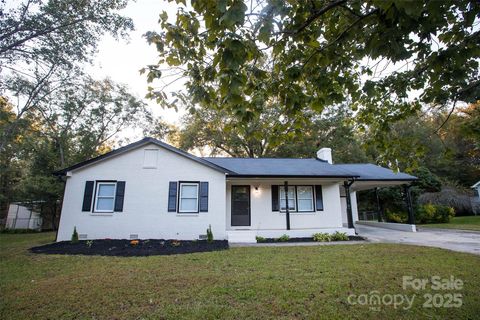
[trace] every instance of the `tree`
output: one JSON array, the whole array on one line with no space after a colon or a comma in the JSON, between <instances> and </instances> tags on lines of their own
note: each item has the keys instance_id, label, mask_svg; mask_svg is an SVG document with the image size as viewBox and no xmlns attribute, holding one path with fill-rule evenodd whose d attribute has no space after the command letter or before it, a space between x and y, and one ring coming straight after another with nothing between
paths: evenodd
<instances>
[{"instance_id":1,"label":"tree","mask_svg":"<svg viewBox=\"0 0 480 320\"><path fill-rule=\"evenodd\" d=\"M238 121L235 115L224 109L211 109L204 107L194 108L190 108L190 114L184 117L183 122L184 129L180 131L179 143L180 147L187 150L195 148L200 149L209 149L210 155L227 154L233 157L260 157L271 156L281 143L287 143L295 136L295 132L299 132L305 122L305 118L298 118L298 120L283 117L279 111L279 107L266 108L262 113L254 114L249 122Z\"/></svg>"},{"instance_id":2,"label":"tree","mask_svg":"<svg viewBox=\"0 0 480 320\"><path fill-rule=\"evenodd\" d=\"M103 34L108 33L116 37L125 37L128 31L133 29L132 21L116 12L126 6L127 0L104 0L98 1L68 0L25 0L16 7L5 10L3 1L0 10L2 17L0 21L0 69L2 73L0 88L3 95L9 96L11 101L17 101L16 108L16 120L19 120L36 107L39 101L45 99L72 75L72 70L77 73L82 63L89 62L96 49L98 41ZM3 133L0 142L0 151L4 150L6 143L19 121L13 121Z\"/></svg>"},{"instance_id":3,"label":"tree","mask_svg":"<svg viewBox=\"0 0 480 320\"><path fill-rule=\"evenodd\" d=\"M259 117L260 113L275 105L280 105L284 116L300 118L312 111L319 114L327 107L350 101L349 108L356 113L356 122L375 136L377 145L389 145L383 136L391 123L415 114L423 106L448 106L453 109L460 102L475 102L480 96L479 57L480 53L480 31L474 27L480 17L478 2L472 1L367 1L353 0L277 1L273 0L255 1L224 0L220 1L194 0L187 7L184 0L176 0L179 6L175 22L170 20L164 11L160 16L161 32L147 32L147 41L156 46L160 56L158 63L147 67L143 70L152 84L149 96L165 106L187 101L208 110L223 109L245 123ZM173 74L186 78L186 91L168 95L164 86L156 87L157 80L164 81ZM169 72L161 68L164 63L175 70Z\"/></svg>"},{"instance_id":4,"label":"tree","mask_svg":"<svg viewBox=\"0 0 480 320\"><path fill-rule=\"evenodd\" d=\"M190 108L191 113L183 118L182 128L179 132L179 147L188 150L194 149L201 150L211 155L228 155L234 157L304 157L309 158L314 157L319 147L333 147L335 162L355 162L367 160L364 152L358 140L352 125L348 120L350 115L341 108L332 108L321 117L312 113L303 117L287 118L281 114L281 106L268 108L247 122L239 121L235 116L224 109Z\"/></svg>"},{"instance_id":5,"label":"tree","mask_svg":"<svg viewBox=\"0 0 480 320\"><path fill-rule=\"evenodd\" d=\"M0 199L3 211L10 200L32 200L41 202L43 218L48 219L55 229L58 210L57 202L62 196L63 182L52 175L54 171L109 151L113 146L112 140L121 130L137 127L144 127L146 122L150 121L150 115L144 103L129 93L127 88L108 79L97 81L88 77L83 77L63 83L62 87L50 94L48 98L39 101L34 109L28 113L28 118L23 118L17 124L15 133L5 145L5 152L0 153L2 169L0 177L3 197ZM4 101L1 116L0 133L8 127L11 121L18 121L12 106Z\"/></svg>"},{"instance_id":6,"label":"tree","mask_svg":"<svg viewBox=\"0 0 480 320\"><path fill-rule=\"evenodd\" d=\"M107 152L111 139L123 129L144 126L144 122L149 122L151 116L144 103L132 95L125 85L118 84L109 79L98 81L88 77L82 77L74 82L67 83L50 95L48 100L40 102L36 108L43 125L39 134L43 135L53 143L57 158L54 169L63 168L74 163L96 156L100 151Z\"/></svg>"},{"instance_id":7,"label":"tree","mask_svg":"<svg viewBox=\"0 0 480 320\"><path fill-rule=\"evenodd\" d=\"M7 211L8 200L14 197L14 187L21 179L25 171L25 163L24 159L28 159L31 155L30 149L26 148L23 142L35 136L32 129L36 120L30 117L21 120L9 137L8 144L0 154L0 213ZM3 134L4 130L15 120L16 116L13 106L6 98L0 96L0 134Z\"/></svg>"}]
</instances>

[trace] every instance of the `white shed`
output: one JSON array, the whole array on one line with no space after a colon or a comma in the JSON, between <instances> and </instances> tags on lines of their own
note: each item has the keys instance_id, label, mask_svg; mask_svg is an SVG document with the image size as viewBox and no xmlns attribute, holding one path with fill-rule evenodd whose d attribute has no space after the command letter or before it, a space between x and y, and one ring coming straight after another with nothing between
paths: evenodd
<instances>
[{"instance_id":1,"label":"white shed","mask_svg":"<svg viewBox=\"0 0 480 320\"><path fill-rule=\"evenodd\" d=\"M23 203L11 203L9 207L8 213L5 225L6 229L24 229L41 230L42 223L42 219L39 212L33 211L33 207Z\"/></svg>"}]
</instances>

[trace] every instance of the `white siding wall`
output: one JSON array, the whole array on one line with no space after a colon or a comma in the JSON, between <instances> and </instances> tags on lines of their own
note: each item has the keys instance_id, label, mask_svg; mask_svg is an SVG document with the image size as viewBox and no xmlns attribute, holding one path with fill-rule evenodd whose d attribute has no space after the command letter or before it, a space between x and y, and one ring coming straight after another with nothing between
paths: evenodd
<instances>
[{"instance_id":1,"label":"white siding wall","mask_svg":"<svg viewBox=\"0 0 480 320\"><path fill-rule=\"evenodd\" d=\"M199 235L206 234L207 227L211 224L215 239L226 239L225 193L226 189L225 175L208 167L164 149L151 144L135 149L123 154L74 171L67 181L58 236L58 241L70 240L75 225L79 234L87 234L87 239L100 239L104 238L121 239L128 239L131 234L137 234L140 239L154 238L175 239L197 239ZM108 215L99 215L89 212L82 212L82 206L85 184L89 180L111 180L126 181L125 194L123 212L118 212ZM169 181L209 181L209 211L196 214L181 214L167 211ZM149 156L146 166L144 149L158 149L158 163L156 168L143 168L152 166L153 157Z\"/></svg>"},{"instance_id":2,"label":"white siding wall","mask_svg":"<svg viewBox=\"0 0 480 320\"><path fill-rule=\"evenodd\" d=\"M262 180L258 181L246 180L233 180L227 182L227 229L231 230L242 229L256 230L261 229L285 230L286 226L286 218L285 213L272 210L271 184L282 185L284 181L274 181ZM342 228L342 222L339 187L339 182L332 181L312 180L288 180L289 185L322 185L324 210L311 213L290 213L290 219L291 229ZM251 227L231 227L231 185L251 185ZM259 186L259 191L254 190L254 186Z\"/></svg>"}]
</instances>

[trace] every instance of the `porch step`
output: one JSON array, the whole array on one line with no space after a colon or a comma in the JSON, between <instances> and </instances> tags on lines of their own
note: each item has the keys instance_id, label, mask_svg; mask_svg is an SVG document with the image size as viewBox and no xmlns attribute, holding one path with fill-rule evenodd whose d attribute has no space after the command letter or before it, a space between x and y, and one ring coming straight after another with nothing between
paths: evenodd
<instances>
[{"instance_id":1,"label":"porch step","mask_svg":"<svg viewBox=\"0 0 480 320\"><path fill-rule=\"evenodd\" d=\"M256 243L256 233L255 231L245 230L235 230L233 231L227 231L227 236L229 244L230 243Z\"/></svg>"}]
</instances>

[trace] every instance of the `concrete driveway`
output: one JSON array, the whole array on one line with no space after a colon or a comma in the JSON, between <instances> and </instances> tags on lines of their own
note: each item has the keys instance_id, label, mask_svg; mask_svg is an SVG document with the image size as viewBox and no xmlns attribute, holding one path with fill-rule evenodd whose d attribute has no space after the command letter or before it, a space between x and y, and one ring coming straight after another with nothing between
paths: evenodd
<instances>
[{"instance_id":1,"label":"concrete driveway","mask_svg":"<svg viewBox=\"0 0 480 320\"><path fill-rule=\"evenodd\" d=\"M400 231L383 228L360 225L355 226L358 234L373 242L399 243L435 247L480 255L480 232L469 231L465 231L425 229L421 229L415 233L411 232Z\"/></svg>"}]
</instances>

